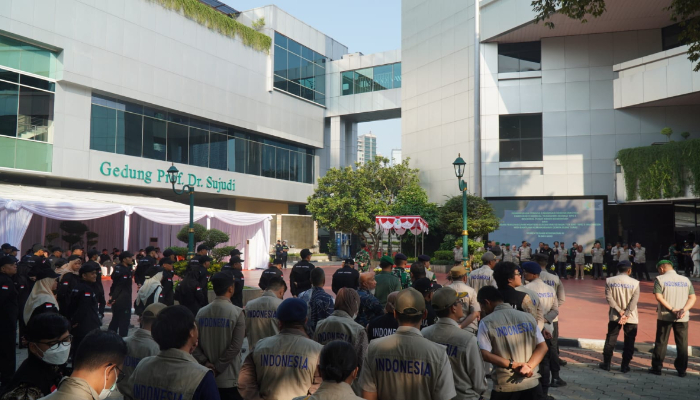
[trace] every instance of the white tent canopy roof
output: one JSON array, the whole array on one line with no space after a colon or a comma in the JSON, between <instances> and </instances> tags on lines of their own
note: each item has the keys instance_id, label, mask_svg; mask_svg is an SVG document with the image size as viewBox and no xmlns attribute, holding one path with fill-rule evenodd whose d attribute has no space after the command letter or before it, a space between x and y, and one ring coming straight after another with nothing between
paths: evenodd
<instances>
[{"instance_id":1,"label":"white tent canopy roof","mask_svg":"<svg viewBox=\"0 0 700 400\"><path fill-rule=\"evenodd\" d=\"M58 220L82 221L101 218L122 212L125 212L124 239L124 248L128 248L129 228L129 218L133 212L144 218L163 225L182 225L189 222L189 205L147 196L81 191L59 188L44 188L28 186L0 184L0 240L17 245L20 244L33 214ZM251 241L251 251L266 253L264 258L260 253L259 262L249 263L248 268L267 268L267 245L269 241L271 215L246 213L208 208L196 207L194 211L194 220L207 219L215 218L227 224L240 227L249 227L255 231L256 242L254 247L252 237L246 239Z\"/></svg>"}]
</instances>

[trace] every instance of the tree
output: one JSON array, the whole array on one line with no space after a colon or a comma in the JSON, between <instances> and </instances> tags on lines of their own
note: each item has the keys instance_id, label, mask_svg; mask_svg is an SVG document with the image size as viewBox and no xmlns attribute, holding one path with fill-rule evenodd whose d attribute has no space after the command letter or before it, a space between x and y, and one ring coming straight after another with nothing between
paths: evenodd
<instances>
[{"instance_id":1,"label":"tree","mask_svg":"<svg viewBox=\"0 0 700 400\"><path fill-rule=\"evenodd\" d=\"M90 229L84 223L77 221L62 221L59 228L67 234L60 237L69 244L69 248L75 244L82 241L84 234Z\"/></svg>"},{"instance_id":2,"label":"tree","mask_svg":"<svg viewBox=\"0 0 700 400\"><path fill-rule=\"evenodd\" d=\"M52 242L60 237L60 234L56 232L52 232L54 233L48 233L45 237L47 246L51 246Z\"/></svg>"},{"instance_id":3,"label":"tree","mask_svg":"<svg viewBox=\"0 0 700 400\"><path fill-rule=\"evenodd\" d=\"M412 191L423 190L419 187L418 170L409 168L409 159L404 160L401 164L389 166L389 160L382 157L377 157L363 165L357 164L354 170L350 167L330 169L325 176L319 179L318 186L313 195L309 197L307 209L322 227L332 230L347 232L360 236L366 234L370 236L374 245L379 244L379 238L382 232L374 232L375 220L376 215L391 215L392 208L400 193L408 188Z\"/></svg>"},{"instance_id":4,"label":"tree","mask_svg":"<svg viewBox=\"0 0 700 400\"><path fill-rule=\"evenodd\" d=\"M470 238L475 238L483 236L498 229L500 222L492 207L487 201L480 197L468 194L467 199L468 233ZM448 233L460 237L463 227L462 210L463 212L462 196L458 195L448 199L440 209L440 226Z\"/></svg>"},{"instance_id":5,"label":"tree","mask_svg":"<svg viewBox=\"0 0 700 400\"><path fill-rule=\"evenodd\" d=\"M97 245L98 241L96 239L100 236L95 232L90 231L86 233L87 242L86 243L86 248L90 249L91 248Z\"/></svg>"},{"instance_id":6,"label":"tree","mask_svg":"<svg viewBox=\"0 0 700 400\"><path fill-rule=\"evenodd\" d=\"M554 24L550 19L552 15L559 13L584 23L588 22L589 17L597 18L603 14L606 10L605 0L532 0L533 10L537 13L536 22L545 21L545 27L554 28ZM670 11L670 20L676 22L680 21L680 25L683 29L679 37L681 41L690 45L687 53L689 61L696 62L700 57L700 19L695 18L700 12L700 1L694 0L672 0L670 4L659 11ZM700 63L693 68L696 72L700 70Z\"/></svg>"},{"instance_id":7,"label":"tree","mask_svg":"<svg viewBox=\"0 0 700 400\"><path fill-rule=\"evenodd\" d=\"M204 234L203 243L205 245L211 249L214 249L217 245L228 242L231 237L226 233L216 229L210 229Z\"/></svg>"},{"instance_id":8,"label":"tree","mask_svg":"<svg viewBox=\"0 0 700 400\"><path fill-rule=\"evenodd\" d=\"M207 230L204 226L200 224L195 223L193 224L194 232L194 246L198 243L203 241ZM184 243L189 243L189 238L188 234L189 232L189 225L185 225L176 235L177 239Z\"/></svg>"}]
</instances>

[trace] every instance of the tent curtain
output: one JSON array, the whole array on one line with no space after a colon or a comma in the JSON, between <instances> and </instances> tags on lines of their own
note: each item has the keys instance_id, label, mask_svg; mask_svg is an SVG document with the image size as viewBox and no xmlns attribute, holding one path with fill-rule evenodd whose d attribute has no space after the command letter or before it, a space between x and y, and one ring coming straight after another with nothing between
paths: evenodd
<instances>
[{"instance_id":1,"label":"tent curtain","mask_svg":"<svg viewBox=\"0 0 700 400\"><path fill-rule=\"evenodd\" d=\"M21 203L10 200L0 199L0 230L3 243L4 242L15 244L19 244L24 236L32 217L32 212L22 208Z\"/></svg>"},{"instance_id":2,"label":"tent curtain","mask_svg":"<svg viewBox=\"0 0 700 400\"><path fill-rule=\"evenodd\" d=\"M270 232L270 222L271 218L268 214L259 222L254 225L248 225L244 226L227 223L219 219L219 213L216 217L211 219L211 228L220 230L230 235L230 241L218 247L229 246L235 246L243 253L244 265L244 269L264 269L268 267L269 261L269 249L268 245Z\"/></svg>"}]
</instances>

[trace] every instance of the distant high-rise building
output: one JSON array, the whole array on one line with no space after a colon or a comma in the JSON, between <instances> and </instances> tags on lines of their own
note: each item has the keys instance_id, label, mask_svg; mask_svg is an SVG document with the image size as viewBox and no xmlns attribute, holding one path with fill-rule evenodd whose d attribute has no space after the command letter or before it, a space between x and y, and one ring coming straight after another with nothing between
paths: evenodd
<instances>
[{"instance_id":1,"label":"distant high-rise building","mask_svg":"<svg viewBox=\"0 0 700 400\"><path fill-rule=\"evenodd\" d=\"M363 164L368 161L373 160L377 155L376 136L371 133L362 135L358 137L358 155L357 159L358 163Z\"/></svg>"},{"instance_id":2,"label":"distant high-rise building","mask_svg":"<svg viewBox=\"0 0 700 400\"><path fill-rule=\"evenodd\" d=\"M391 153L391 157L390 164L391 166L399 164L402 162L402 154L401 149L392 149Z\"/></svg>"}]
</instances>

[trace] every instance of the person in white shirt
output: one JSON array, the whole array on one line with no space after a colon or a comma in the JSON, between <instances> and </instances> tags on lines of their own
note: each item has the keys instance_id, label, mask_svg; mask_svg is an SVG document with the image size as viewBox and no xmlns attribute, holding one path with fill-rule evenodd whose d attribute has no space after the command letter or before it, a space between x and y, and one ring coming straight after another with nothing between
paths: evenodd
<instances>
[{"instance_id":1,"label":"person in white shirt","mask_svg":"<svg viewBox=\"0 0 700 400\"><path fill-rule=\"evenodd\" d=\"M694 246L692 252L691 251L691 256L694 266L692 274L693 277L700 277L700 243L699 245L697 238L694 242Z\"/></svg>"}]
</instances>

